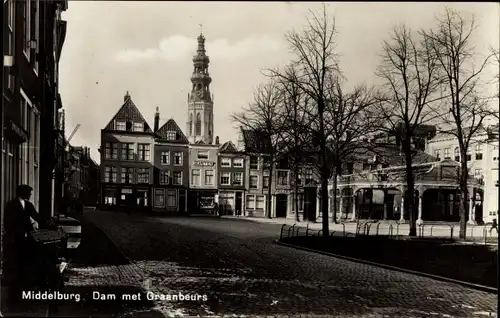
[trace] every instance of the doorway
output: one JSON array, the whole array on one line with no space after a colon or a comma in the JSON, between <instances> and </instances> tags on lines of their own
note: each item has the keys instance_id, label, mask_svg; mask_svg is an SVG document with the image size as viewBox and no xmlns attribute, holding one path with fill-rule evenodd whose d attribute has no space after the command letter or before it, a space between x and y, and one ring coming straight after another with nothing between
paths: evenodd
<instances>
[{"instance_id":1,"label":"doorway","mask_svg":"<svg viewBox=\"0 0 500 318\"><path fill-rule=\"evenodd\" d=\"M237 216L240 216L242 213L243 207L242 192L236 192L235 201L235 212Z\"/></svg>"},{"instance_id":2,"label":"doorway","mask_svg":"<svg viewBox=\"0 0 500 318\"><path fill-rule=\"evenodd\" d=\"M178 205L179 209L178 212L182 214L184 214L186 211L185 206L186 208L185 201L185 190L181 189L183 190L179 190L179 200Z\"/></svg>"},{"instance_id":3,"label":"doorway","mask_svg":"<svg viewBox=\"0 0 500 318\"><path fill-rule=\"evenodd\" d=\"M285 218L287 215L287 208L288 196L285 194L277 194L276 197L276 217L279 218Z\"/></svg>"}]
</instances>

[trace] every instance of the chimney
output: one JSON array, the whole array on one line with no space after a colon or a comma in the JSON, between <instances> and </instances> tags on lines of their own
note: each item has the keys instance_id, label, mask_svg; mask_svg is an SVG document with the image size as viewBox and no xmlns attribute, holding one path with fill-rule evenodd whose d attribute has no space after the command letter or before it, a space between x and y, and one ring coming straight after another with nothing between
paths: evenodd
<instances>
[{"instance_id":1,"label":"chimney","mask_svg":"<svg viewBox=\"0 0 500 318\"><path fill-rule=\"evenodd\" d=\"M159 111L159 107L156 107L156 111L154 119L154 132L156 132L159 128L159 122L160 116Z\"/></svg>"},{"instance_id":2,"label":"chimney","mask_svg":"<svg viewBox=\"0 0 500 318\"><path fill-rule=\"evenodd\" d=\"M219 145L219 136L216 136L215 143L217 145Z\"/></svg>"},{"instance_id":3,"label":"chimney","mask_svg":"<svg viewBox=\"0 0 500 318\"><path fill-rule=\"evenodd\" d=\"M124 102L128 102L126 101L130 99L129 91L126 91L126 93L124 97Z\"/></svg>"}]
</instances>

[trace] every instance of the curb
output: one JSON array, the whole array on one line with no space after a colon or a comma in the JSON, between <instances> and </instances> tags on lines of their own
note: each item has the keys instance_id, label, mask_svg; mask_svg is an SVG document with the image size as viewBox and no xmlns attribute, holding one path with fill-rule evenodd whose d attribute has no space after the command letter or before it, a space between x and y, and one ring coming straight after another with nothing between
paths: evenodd
<instances>
[{"instance_id":1,"label":"curb","mask_svg":"<svg viewBox=\"0 0 500 318\"><path fill-rule=\"evenodd\" d=\"M478 290L485 292L497 294L498 293L498 289L491 287L458 280L445 277L407 269L402 268L384 264L341 255L307 248L291 244L280 242L278 238L272 243L279 245L304 251L311 252L328 256L346 260L363 264L375 266L382 268L401 272L425 277L430 278L441 281L458 284L466 287Z\"/></svg>"}]
</instances>

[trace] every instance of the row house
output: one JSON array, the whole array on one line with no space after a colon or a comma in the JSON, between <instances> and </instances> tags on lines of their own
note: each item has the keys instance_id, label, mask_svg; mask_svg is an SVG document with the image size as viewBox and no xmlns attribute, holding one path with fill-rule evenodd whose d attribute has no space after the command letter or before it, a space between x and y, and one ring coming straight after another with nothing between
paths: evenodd
<instances>
[{"instance_id":1,"label":"row house","mask_svg":"<svg viewBox=\"0 0 500 318\"><path fill-rule=\"evenodd\" d=\"M484 193L480 192L474 193L470 190L476 200L475 215L470 221L472 223L492 222L496 217L498 221L498 204L499 156L499 126L498 124L479 131L472 137L465 157L470 174L480 182L484 184ZM426 152L435 157L440 161L447 160L452 160L456 162L461 162L462 158L457 138L449 134L439 134L426 142Z\"/></svg>"},{"instance_id":2,"label":"row house","mask_svg":"<svg viewBox=\"0 0 500 318\"><path fill-rule=\"evenodd\" d=\"M207 213L212 210L217 199L218 187L217 177L218 173L217 165L218 159L218 151L219 145L215 144L207 144L201 140L197 142L189 145L189 174L190 178L189 182L188 205L188 211L191 213Z\"/></svg>"},{"instance_id":3,"label":"row house","mask_svg":"<svg viewBox=\"0 0 500 318\"><path fill-rule=\"evenodd\" d=\"M218 195L219 210L222 215L245 215L245 207L244 202L246 190L249 186L254 184L255 180L247 180L248 171L246 170L247 165L245 153L237 150L235 145L230 141L229 141L220 146L218 154L218 169L219 173L218 182L218 186L219 190ZM218 139L215 143L218 144Z\"/></svg>"},{"instance_id":4,"label":"row house","mask_svg":"<svg viewBox=\"0 0 500 318\"><path fill-rule=\"evenodd\" d=\"M57 161L58 110L62 107L58 90L59 81L58 70L59 61L66 34L66 22L61 19L61 12L66 10L69 5L66 1L14 0L5 0L3 4L3 39L2 96L0 130L2 145L3 164L0 173L1 182L0 205L3 213L5 202L13 198L16 186L20 184L29 184L34 188L32 201L37 209L46 217L54 215L54 171Z\"/></svg>"},{"instance_id":5,"label":"row house","mask_svg":"<svg viewBox=\"0 0 500 318\"><path fill-rule=\"evenodd\" d=\"M71 167L67 173L67 192L70 192L72 198L81 203L88 206L95 206L98 201L99 197L100 184L99 179L99 165L90 157L90 148L81 146L75 147L69 145L67 155L67 161L71 163Z\"/></svg>"},{"instance_id":6,"label":"row house","mask_svg":"<svg viewBox=\"0 0 500 318\"><path fill-rule=\"evenodd\" d=\"M187 213L187 194L189 186L189 161L187 160L189 153L189 142L185 135L174 120L170 119L163 125L159 127L160 116L158 107L155 116L154 128L155 132L154 182L153 197L153 211L163 213L165 212L170 213L175 212L181 214Z\"/></svg>"},{"instance_id":7,"label":"row house","mask_svg":"<svg viewBox=\"0 0 500 318\"><path fill-rule=\"evenodd\" d=\"M151 206L151 190L154 180L154 147L155 139L153 131L136 106L127 92L124 98L124 103L112 119L101 132L101 204L108 206L119 206L133 208L143 208L149 210Z\"/></svg>"}]
</instances>

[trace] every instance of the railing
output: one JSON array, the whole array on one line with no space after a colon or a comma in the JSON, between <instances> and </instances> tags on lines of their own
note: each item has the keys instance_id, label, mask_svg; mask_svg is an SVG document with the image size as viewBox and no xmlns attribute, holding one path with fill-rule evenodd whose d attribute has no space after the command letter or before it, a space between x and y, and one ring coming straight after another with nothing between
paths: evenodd
<instances>
[{"instance_id":1,"label":"railing","mask_svg":"<svg viewBox=\"0 0 500 318\"><path fill-rule=\"evenodd\" d=\"M450 240L453 240L455 227L460 225L458 224L449 224L437 223L439 224L433 223L424 223L419 225L418 226L418 237L422 237L421 238L425 236L425 228L430 229L429 234L430 237L433 237L433 231L435 227L449 227L450 231L449 233Z\"/></svg>"},{"instance_id":2,"label":"railing","mask_svg":"<svg viewBox=\"0 0 500 318\"><path fill-rule=\"evenodd\" d=\"M287 238L303 236L321 236L323 232L323 229L315 230L314 234L310 235L311 229L308 223L303 231L304 227L299 227L296 223L292 225L284 224L282 225L280 231L280 240ZM344 223L340 223L342 226L342 237L347 237L354 234L346 232L346 226ZM328 236L333 236L340 231L331 231Z\"/></svg>"}]
</instances>

